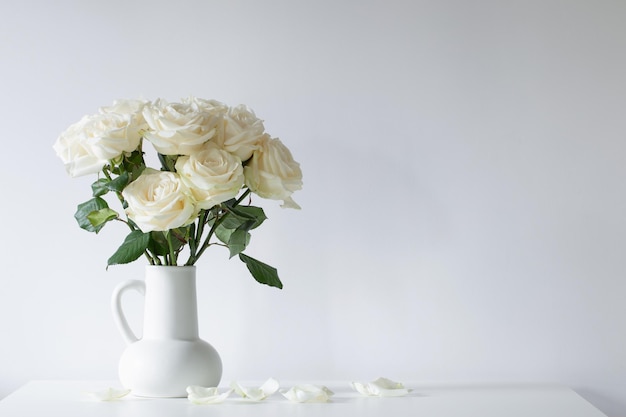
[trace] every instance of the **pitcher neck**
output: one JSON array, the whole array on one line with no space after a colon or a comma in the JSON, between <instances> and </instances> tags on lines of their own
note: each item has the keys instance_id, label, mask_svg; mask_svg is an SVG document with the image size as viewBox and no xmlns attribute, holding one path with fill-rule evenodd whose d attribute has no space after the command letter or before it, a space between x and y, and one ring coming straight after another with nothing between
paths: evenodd
<instances>
[{"instance_id":1,"label":"pitcher neck","mask_svg":"<svg viewBox=\"0 0 626 417\"><path fill-rule=\"evenodd\" d=\"M194 266L151 266L146 267L145 275L146 293L145 297L143 335L143 339L169 339L192 340L198 339L197 299L196 290L196 270Z\"/></svg>"}]
</instances>

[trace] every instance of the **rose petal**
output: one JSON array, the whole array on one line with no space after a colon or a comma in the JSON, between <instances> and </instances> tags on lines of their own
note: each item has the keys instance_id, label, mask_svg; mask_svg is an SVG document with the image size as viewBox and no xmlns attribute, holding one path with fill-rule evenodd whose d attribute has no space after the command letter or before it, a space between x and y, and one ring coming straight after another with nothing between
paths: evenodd
<instances>
[{"instance_id":1,"label":"rose petal","mask_svg":"<svg viewBox=\"0 0 626 417\"><path fill-rule=\"evenodd\" d=\"M362 383L358 382L352 382L351 384L356 391L365 396L372 395L369 389L369 385L367 384Z\"/></svg>"},{"instance_id":2,"label":"rose petal","mask_svg":"<svg viewBox=\"0 0 626 417\"><path fill-rule=\"evenodd\" d=\"M279 388L279 382L271 378L258 388L244 387L237 382L232 382L230 386L234 391L242 397L249 399L253 401L261 401L265 399L275 393Z\"/></svg>"},{"instance_id":3,"label":"rose petal","mask_svg":"<svg viewBox=\"0 0 626 417\"><path fill-rule=\"evenodd\" d=\"M328 402L334 393L325 386L319 386L308 384L303 385L297 385L286 391L282 392L283 396L293 402L304 403Z\"/></svg>"},{"instance_id":4,"label":"rose petal","mask_svg":"<svg viewBox=\"0 0 626 417\"><path fill-rule=\"evenodd\" d=\"M109 387L105 390L94 392L87 392L87 395L93 399L99 401L111 401L119 399L125 396L130 393L130 389L118 389Z\"/></svg>"},{"instance_id":5,"label":"rose petal","mask_svg":"<svg viewBox=\"0 0 626 417\"><path fill-rule=\"evenodd\" d=\"M278 391L280 387L280 385L278 381L272 378L270 378L259 388L262 390L266 397L268 397L272 395Z\"/></svg>"},{"instance_id":6,"label":"rose petal","mask_svg":"<svg viewBox=\"0 0 626 417\"><path fill-rule=\"evenodd\" d=\"M371 383L375 385L381 389L403 389L404 387L402 383L396 382L386 378L381 377Z\"/></svg>"},{"instance_id":7,"label":"rose petal","mask_svg":"<svg viewBox=\"0 0 626 417\"><path fill-rule=\"evenodd\" d=\"M412 390L404 388L403 384L386 378L380 378L370 383L351 382L356 391L363 395L368 396L390 397L393 396L405 396Z\"/></svg>"},{"instance_id":8,"label":"rose petal","mask_svg":"<svg viewBox=\"0 0 626 417\"><path fill-rule=\"evenodd\" d=\"M215 387L188 386L186 390L188 394L188 398L192 403L197 404L214 404L223 402L230 394L233 390L229 390L221 394L218 392L218 388Z\"/></svg>"},{"instance_id":9,"label":"rose petal","mask_svg":"<svg viewBox=\"0 0 626 417\"><path fill-rule=\"evenodd\" d=\"M263 391L259 388L254 388L244 387L240 385L240 384L236 382L232 382L230 386L232 390L243 398L249 399L253 401L260 401L266 398L265 397Z\"/></svg>"}]
</instances>

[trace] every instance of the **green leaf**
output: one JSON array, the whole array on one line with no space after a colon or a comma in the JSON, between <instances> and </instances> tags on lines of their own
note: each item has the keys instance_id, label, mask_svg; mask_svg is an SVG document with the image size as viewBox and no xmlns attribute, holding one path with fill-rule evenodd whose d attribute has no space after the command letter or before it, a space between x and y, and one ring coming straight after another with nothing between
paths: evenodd
<instances>
[{"instance_id":1,"label":"green leaf","mask_svg":"<svg viewBox=\"0 0 626 417\"><path fill-rule=\"evenodd\" d=\"M95 197L90 200L78 205L77 210L74 216L78 223L81 228L90 232L99 232L104 225L104 223L98 226L94 226L91 222L88 217L92 212L96 212L103 209L108 208L107 202L103 199L99 197Z\"/></svg>"},{"instance_id":2,"label":"green leaf","mask_svg":"<svg viewBox=\"0 0 626 417\"><path fill-rule=\"evenodd\" d=\"M262 208L253 206L236 206L238 207L228 209L228 213L220 225L228 229L233 229L242 228L248 231L257 227L263 223L267 218Z\"/></svg>"},{"instance_id":3,"label":"green leaf","mask_svg":"<svg viewBox=\"0 0 626 417\"><path fill-rule=\"evenodd\" d=\"M148 247L151 252L160 256L165 255L170 253L170 244L167 239L170 239L173 250L177 251L189 241L189 228L187 227L169 230L169 236L164 231L153 231L149 233L150 237L150 241Z\"/></svg>"},{"instance_id":4,"label":"green leaf","mask_svg":"<svg viewBox=\"0 0 626 417\"><path fill-rule=\"evenodd\" d=\"M215 236L223 243L227 245L229 241L231 236L235 229L228 228L226 227L222 224L221 224L216 228L215 232Z\"/></svg>"},{"instance_id":5,"label":"green leaf","mask_svg":"<svg viewBox=\"0 0 626 417\"><path fill-rule=\"evenodd\" d=\"M128 185L130 178L129 174L126 172L124 172L116 178L110 181L107 185L109 190L111 191L120 192Z\"/></svg>"},{"instance_id":6,"label":"green leaf","mask_svg":"<svg viewBox=\"0 0 626 417\"><path fill-rule=\"evenodd\" d=\"M257 282L281 289L284 288L278 276L276 269L266 264L244 254L240 252L239 256L240 260L245 263L248 269Z\"/></svg>"},{"instance_id":7,"label":"green leaf","mask_svg":"<svg viewBox=\"0 0 626 417\"><path fill-rule=\"evenodd\" d=\"M168 234L170 241L171 239L171 244L174 250L178 250L188 243L191 235L190 229L187 225L186 227L181 227L174 229L170 229Z\"/></svg>"},{"instance_id":8,"label":"green leaf","mask_svg":"<svg viewBox=\"0 0 626 417\"><path fill-rule=\"evenodd\" d=\"M121 246L117 250L108 260L107 265L124 264L129 263L139 258L147 248L150 240L150 234L135 230L130 233L125 239Z\"/></svg>"},{"instance_id":9,"label":"green leaf","mask_svg":"<svg viewBox=\"0 0 626 417\"><path fill-rule=\"evenodd\" d=\"M146 167L143 156L143 152L140 150L136 150L129 155L125 155L122 164L123 168L122 173L129 173L129 178L128 183L129 183L136 179L143 171Z\"/></svg>"},{"instance_id":10,"label":"green leaf","mask_svg":"<svg viewBox=\"0 0 626 417\"><path fill-rule=\"evenodd\" d=\"M220 224L220 228L221 227L228 229L236 229L240 227L244 223L247 221L253 221L252 219L244 218L235 215L231 213L227 213L223 219Z\"/></svg>"},{"instance_id":11,"label":"green leaf","mask_svg":"<svg viewBox=\"0 0 626 417\"><path fill-rule=\"evenodd\" d=\"M105 178L100 178L91 185L93 197L99 197L106 194L109 190L108 183L111 181Z\"/></svg>"},{"instance_id":12,"label":"green leaf","mask_svg":"<svg viewBox=\"0 0 626 417\"><path fill-rule=\"evenodd\" d=\"M150 252L156 255L161 256L165 255L169 253L169 247L167 239L163 231L153 231L149 233L149 241L148 248Z\"/></svg>"},{"instance_id":13,"label":"green leaf","mask_svg":"<svg viewBox=\"0 0 626 417\"><path fill-rule=\"evenodd\" d=\"M232 198L222 203L221 204L230 208L232 208L235 204L237 200L234 198Z\"/></svg>"},{"instance_id":14,"label":"green leaf","mask_svg":"<svg viewBox=\"0 0 626 417\"><path fill-rule=\"evenodd\" d=\"M117 177L111 180L105 178L101 178L94 182L91 187L92 189L92 193L94 197L99 197L109 192L109 191L120 192L128 185L130 177L127 172L124 172Z\"/></svg>"},{"instance_id":15,"label":"green leaf","mask_svg":"<svg viewBox=\"0 0 626 417\"><path fill-rule=\"evenodd\" d=\"M230 254L230 259L234 256L243 252L249 243L250 239L250 233L243 229L235 229L230 236L227 244L229 248Z\"/></svg>"},{"instance_id":16,"label":"green leaf","mask_svg":"<svg viewBox=\"0 0 626 417\"><path fill-rule=\"evenodd\" d=\"M256 228L262 224L267 218L262 208L254 206L238 206L233 210L239 215L243 217L254 220L254 222L251 226L249 230Z\"/></svg>"},{"instance_id":17,"label":"green leaf","mask_svg":"<svg viewBox=\"0 0 626 417\"><path fill-rule=\"evenodd\" d=\"M161 171L167 171L176 172L175 165L178 158L178 155L166 155L159 153L158 154L158 158L161 163L162 167Z\"/></svg>"},{"instance_id":18,"label":"green leaf","mask_svg":"<svg viewBox=\"0 0 626 417\"><path fill-rule=\"evenodd\" d=\"M115 211L107 207L97 211L93 211L87 215L88 219L94 227L98 227L102 226L109 221L115 219L119 217L119 214Z\"/></svg>"}]
</instances>

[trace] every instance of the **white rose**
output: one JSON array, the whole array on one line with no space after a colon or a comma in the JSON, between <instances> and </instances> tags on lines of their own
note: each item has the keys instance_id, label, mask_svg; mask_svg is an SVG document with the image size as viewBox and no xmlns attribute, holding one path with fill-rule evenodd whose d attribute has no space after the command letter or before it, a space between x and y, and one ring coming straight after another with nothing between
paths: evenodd
<instances>
[{"instance_id":1,"label":"white rose","mask_svg":"<svg viewBox=\"0 0 626 417\"><path fill-rule=\"evenodd\" d=\"M140 131L144 128L141 121L132 114L106 113L92 115L83 127L83 131L94 155L99 158L107 161L118 157L125 152L131 152L137 149L139 145L141 137Z\"/></svg>"},{"instance_id":2,"label":"white rose","mask_svg":"<svg viewBox=\"0 0 626 417\"><path fill-rule=\"evenodd\" d=\"M227 113L223 115L223 120L214 140L219 145L229 152L238 156L242 161L246 161L251 157L253 152L258 148L258 145L264 134L264 128L263 121L257 118L252 110L244 105L240 105L229 109Z\"/></svg>"},{"instance_id":3,"label":"white rose","mask_svg":"<svg viewBox=\"0 0 626 417\"><path fill-rule=\"evenodd\" d=\"M157 151L164 155L188 155L200 149L203 144L214 136L219 117L191 103L169 103L164 100L158 99L154 103L146 105L143 110L143 115L150 129L144 136L148 140L152 143Z\"/></svg>"},{"instance_id":4,"label":"white rose","mask_svg":"<svg viewBox=\"0 0 626 417\"><path fill-rule=\"evenodd\" d=\"M244 182L243 167L240 159L236 156L231 154L209 142L200 151L189 156L180 156L176 163L176 170L183 181L188 187L198 206L203 209L208 209L220 203L228 200L236 196L242 188Z\"/></svg>"},{"instance_id":5,"label":"white rose","mask_svg":"<svg viewBox=\"0 0 626 417\"><path fill-rule=\"evenodd\" d=\"M98 173L109 161L95 155L92 149L92 144L88 141L88 137L84 128L89 122L91 116L84 116L80 121L69 126L57 139L53 147L57 155L63 162L67 172L71 177L75 177Z\"/></svg>"},{"instance_id":6,"label":"white rose","mask_svg":"<svg viewBox=\"0 0 626 417\"><path fill-rule=\"evenodd\" d=\"M138 148L141 137L140 132L143 128L142 119L138 119L134 113L100 113L83 117L79 122L72 125L61 134L54 145L55 151L64 163L68 173L73 177L99 172L110 160L118 157L125 152L131 152Z\"/></svg>"},{"instance_id":7,"label":"white rose","mask_svg":"<svg viewBox=\"0 0 626 417\"><path fill-rule=\"evenodd\" d=\"M147 168L140 176L123 190L122 194L128 205L126 213L131 220L145 233L152 231L164 231L186 225L193 221L197 213L192 197L188 194L186 188L177 174L172 172L155 170Z\"/></svg>"},{"instance_id":8,"label":"white rose","mask_svg":"<svg viewBox=\"0 0 626 417\"><path fill-rule=\"evenodd\" d=\"M290 151L282 143L279 139L272 139L266 135L259 144L259 148L254 151L252 158L244 168L245 182L249 189L264 198L279 200L283 200L282 207L295 208L300 208L291 197L292 193L302 188L302 172L299 164L294 160Z\"/></svg>"},{"instance_id":9,"label":"white rose","mask_svg":"<svg viewBox=\"0 0 626 417\"><path fill-rule=\"evenodd\" d=\"M122 154L135 151L138 147L140 143L142 133L148 127L142 114L142 110L146 103L144 100L118 99L110 106L100 108L100 114L93 117L90 125L92 140L94 143L94 152L103 158L112 159L116 158Z\"/></svg>"}]
</instances>

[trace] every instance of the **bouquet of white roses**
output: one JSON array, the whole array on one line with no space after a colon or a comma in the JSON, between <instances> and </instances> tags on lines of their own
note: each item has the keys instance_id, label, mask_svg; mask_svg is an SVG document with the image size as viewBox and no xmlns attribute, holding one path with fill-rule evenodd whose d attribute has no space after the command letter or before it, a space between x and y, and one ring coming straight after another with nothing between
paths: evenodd
<instances>
[{"instance_id":1,"label":"bouquet of white roses","mask_svg":"<svg viewBox=\"0 0 626 417\"><path fill-rule=\"evenodd\" d=\"M291 197L293 192L302 188L302 173L299 165L279 139L271 138L266 132L262 121L247 106L230 107L218 101L191 97L176 104L160 99L150 102L139 100L120 100L92 115L85 116L61 134L53 147L72 177L101 173L92 185L92 198L78 206L75 218L82 229L97 233L112 220L126 223L130 231L121 246L108 260L108 265L129 263L144 255L153 265L179 265L179 256L186 247L187 260L180 265L193 265L210 245L228 246L231 258L236 255L244 262L255 279L264 284L282 288L276 269L243 253L250 240L250 231L260 225L266 218L262 208L250 205L249 195L253 193L264 198L284 201L282 207L299 208ZM156 169L145 165L144 146L147 141L153 146L161 166ZM108 205L104 195L115 195L124 211L124 217Z\"/></svg>"}]
</instances>

